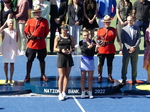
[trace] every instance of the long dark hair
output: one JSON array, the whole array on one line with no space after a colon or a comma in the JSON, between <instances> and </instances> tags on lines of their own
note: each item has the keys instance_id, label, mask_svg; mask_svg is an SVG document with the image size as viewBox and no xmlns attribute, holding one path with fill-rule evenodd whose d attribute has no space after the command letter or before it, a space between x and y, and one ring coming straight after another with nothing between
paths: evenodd
<instances>
[{"instance_id":1,"label":"long dark hair","mask_svg":"<svg viewBox=\"0 0 150 112\"><path fill-rule=\"evenodd\" d=\"M4 0L2 3L2 11L4 8L4 2L6 1L11 3L10 6L11 9L15 8L14 7L14 5L11 0Z\"/></svg>"},{"instance_id":2,"label":"long dark hair","mask_svg":"<svg viewBox=\"0 0 150 112\"><path fill-rule=\"evenodd\" d=\"M124 7L125 3L124 0L120 0L120 2ZM131 3L130 0L126 0L128 6L130 6Z\"/></svg>"},{"instance_id":3,"label":"long dark hair","mask_svg":"<svg viewBox=\"0 0 150 112\"><path fill-rule=\"evenodd\" d=\"M85 8L90 9L90 6L93 10L96 6L95 5L96 2L93 0L91 0L92 4L91 2L90 4L90 0L85 0L84 3L87 4L87 7Z\"/></svg>"}]
</instances>

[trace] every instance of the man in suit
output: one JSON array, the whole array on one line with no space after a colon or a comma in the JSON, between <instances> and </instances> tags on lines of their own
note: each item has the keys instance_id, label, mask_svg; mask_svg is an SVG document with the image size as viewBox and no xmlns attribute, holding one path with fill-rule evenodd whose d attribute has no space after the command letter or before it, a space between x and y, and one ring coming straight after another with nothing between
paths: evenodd
<instances>
[{"instance_id":1,"label":"man in suit","mask_svg":"<svg viewBox=\"0 0 150 112\"><path fill-rule=\"evenodd\" d=\"M51 18L50 22L51 26L51 30L50 43L50 54L53 54L53 50L55 35L55 34L57 27L60 34L61 30L60 27L62 23L63 20L65 22L66 13L67 13L68 0L50 0L50 6L51 4L50 9L51 7L50 12Z\"/></svg>"},{"instance_id":2,"label":"man in suit","mask_svg":"<svg viewBox=\"0 0 150 112\"><path fill-rule=\"evenodd\" d=\"M127 18L127 22L128 24L124 27L122 28L121 33L121 37L123 45L123 49L122 53L123 51L122 66L122 85L125 85L126 83L127 76L126 78L128 64L130 59L131 63L132 73L132 84L134 85L138 82L136 81L137 71L137 64L138 60L139 46L141 38L140 31L140 29L136 26L134 24L134 20L132 16L128 16Z\"/></svg>"}]
</instances>

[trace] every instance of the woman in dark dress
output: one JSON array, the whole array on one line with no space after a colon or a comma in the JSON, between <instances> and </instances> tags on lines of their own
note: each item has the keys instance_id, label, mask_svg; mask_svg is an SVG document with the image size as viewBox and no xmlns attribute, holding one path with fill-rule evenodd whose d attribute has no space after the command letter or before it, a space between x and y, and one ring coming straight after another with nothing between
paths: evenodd
<instances>
[{"instance_id":1,"label":"woman in dark dress","mask_svg":"<svg viewBox=\"0 0 150 112\"><path fill-rule=\"evenodd\" d=\"M95 0L85 0L83 4L84 14L83 29L84 27L90 31L90 36L91 34L90 38L93 38L94 36L94 29L99 27L98 26L98 25L96 21L97 11L97 4Z\"/></svg>"},{"instance_id":2,"label":"woman in dark dress","mask_svg":"<svg viewBox=\"0 0 150 112\"><path fill-rule=\"evenodd\" d=\"M58 67L59 77L58 83L59 93L58 99L60 100L64 100L64 99L68 98L65 93L68 85L70 72L71 71L71 67L74 65L71 53L74 51L74 38L67 33L68 31L68 26L66 25L62 25L61 28L61 33L58 37L57 35L54 42L54 51L57 52L58 52L57 67Z\"/></svg>"},{"instance_id":3,"label":"woman in dark dress","mask_svg":"<svg viewBox=\"0 0 150 112\"><path fill-rule=\"evenodd\" d=\"M2 7L1 16L1 24L0 31L1 31L5 28L7 27L7 21L6 23L7 19L12 19L13 15L13 4L11 0L4 0L4 5L3 6L5 7Z\"/></svg>"},{"instance_id":4,"label":"woman in dark dress","mask_svg":"<svg viewBox=\"0 0 150 112\"><path fill-rule=\"evenodd\" d=\"M116 28L117 30L117 41L120 47L119 51L121 51L118 53L122 54L122 48L121 37L121 33L120 33L123 26L127 25L127 18L130 14L131 16L132 10L132 2L131 4L130 0L120 0L117 5L117 10L116 8L117 16Z\"/></svg>"}]
</instances>

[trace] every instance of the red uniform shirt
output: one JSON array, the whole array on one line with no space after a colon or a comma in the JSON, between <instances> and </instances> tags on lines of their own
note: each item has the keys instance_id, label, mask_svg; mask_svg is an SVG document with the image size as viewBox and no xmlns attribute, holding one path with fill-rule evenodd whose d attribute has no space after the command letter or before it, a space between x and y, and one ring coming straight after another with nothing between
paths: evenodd
<instances>
[{"instance_id":1,"label":"red uniform shirt","mask_svg":"<svg viewBox=\"0 0 150 112\"><path fill-rule=\"evenodd\" d=\"M111 41L115 41L116 35L116 29L111 27L110 26L109 30L105 28L98 29L97 34L99 36L103 36L101 37L96 38L98 39L98 40L102 38L103 37L104 37L104 41L107 42L112 42L108 44L107 44L104 46L100 46L98 49L98 53L103 54L111 54L116 52L115 46L113 42Z\"/></svg>"},{"instance_id":2,"label":"red uniform shirt","mask_svg":"<svg viewBox=\"0 0 150 112\"><path fill-rule=\"evenodd\" d=\"M35 49L42 49L46 48L46 45L45 38L42 37L47 37L48 33L49 33L49 29L48 22L47 20L43 18L39 20L38 20L34 18L30 18L32 19L28 19L28 21L27 21L25 26L24 31L27 37L28 38L29 32L32 36L42 38L40 39L28 39L27 45L28 48Z\"/></svg>"}]
</instances>

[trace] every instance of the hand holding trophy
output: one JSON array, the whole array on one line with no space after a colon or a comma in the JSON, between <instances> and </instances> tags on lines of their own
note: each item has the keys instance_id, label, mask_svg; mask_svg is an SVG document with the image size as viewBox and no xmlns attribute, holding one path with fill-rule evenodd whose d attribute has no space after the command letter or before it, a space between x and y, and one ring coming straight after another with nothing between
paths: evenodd
<instances>
[{"instance_id":1,"label":"hand holding trophy","mask_svg":"<svg viewBox=\"0 0 150 112\"><path fill-rule=\"evenodd\" d=\"M99 36L97 35L93 37L92 40L96 39L96 46L99 47L101 46L105 46L105 40L103 36Z\"/></svg>"}]
</instances>

